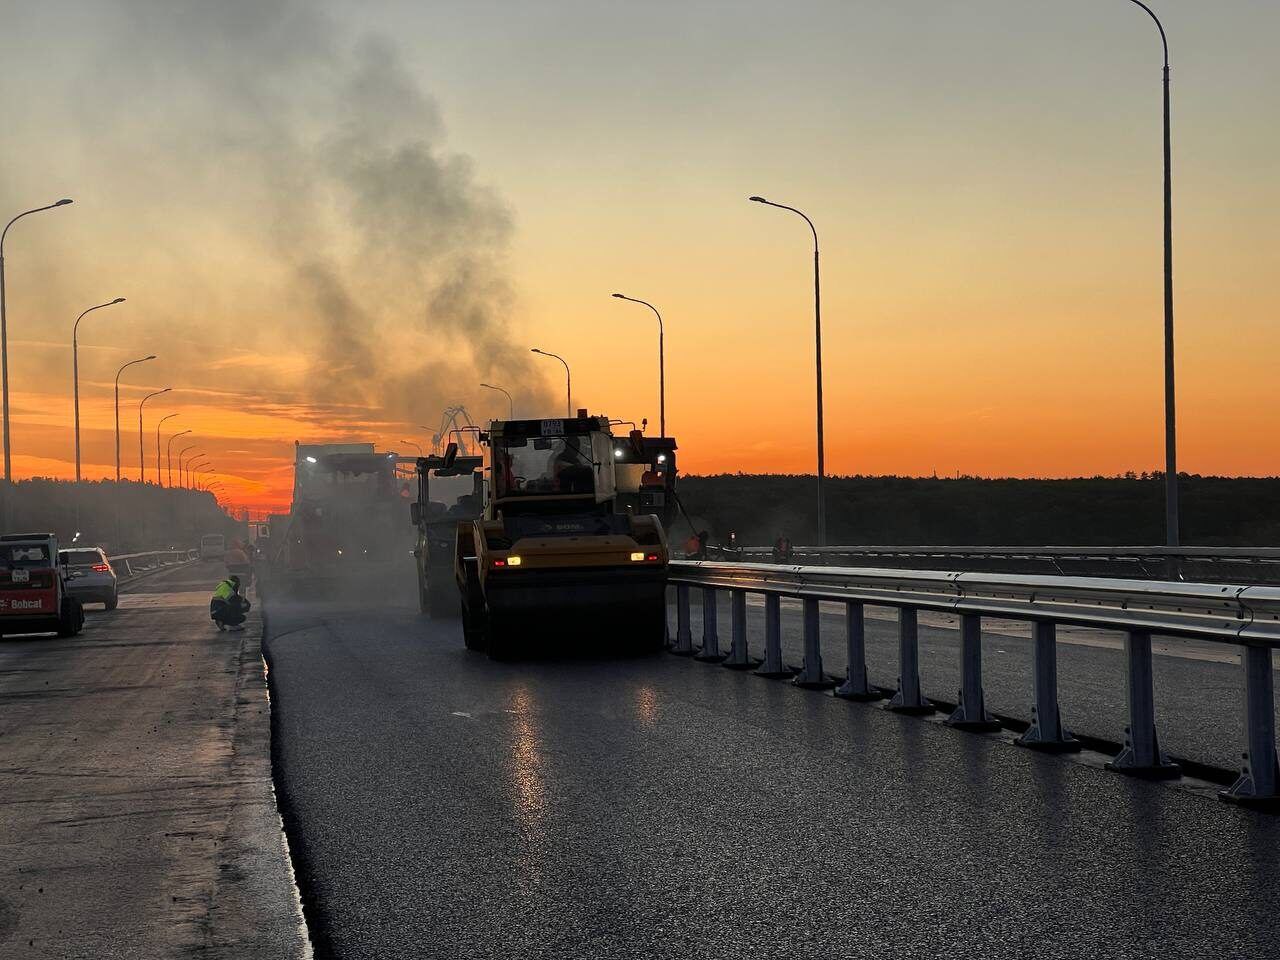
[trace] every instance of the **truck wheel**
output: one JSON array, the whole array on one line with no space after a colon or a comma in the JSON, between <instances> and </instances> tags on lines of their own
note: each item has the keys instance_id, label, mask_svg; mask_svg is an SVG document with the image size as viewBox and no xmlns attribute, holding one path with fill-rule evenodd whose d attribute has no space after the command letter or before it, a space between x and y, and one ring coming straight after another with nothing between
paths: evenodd
<instances>
[{"instance_id":1,"label":"truck wheel","mask_svg":"<svg viewBox=\"0 0 1280 960\"><path fill-rule=\"evenodd\" d=\"M70 638L79 634L83 626L83 606L77 602L68 599L63 602L57 628L57 637L62 638Z\"/></svg>"},{"instance_id":2,"label":"truck wheel","mask_svg":"<svg viewBox=\"0 0 1280 960\"><path fill-rule=\"evenodd\" d=\"M481 651L485 650L486 639L485 620L483 610L475 611L467 604L463 603L461 609L464 643L467 649Z\"/></svg>"},{"instance_id":3,"label":"truck wheel","mask_svg":"<svg viewBox=\"0 0 1280 960\"><path fill-rule=\"evenodd\" d=\"M634 655L641 656L654 655L663 651L666 644L666 610L662 606L651 610L641 610L636 612L635 622L630 635L630 647Z\"/></svg>"},{"instance_id":4,"label":"truck wheel","mask_svg":"<svg viewBox=\"0 0 1280 960\"><path fill-rule=\"evenodd\" d=\"M485 628L485 638L489 659L497 661L504 661L512 659L516 651L511 622L490 612L486 619Z\"/></svg>"}]
</instances>

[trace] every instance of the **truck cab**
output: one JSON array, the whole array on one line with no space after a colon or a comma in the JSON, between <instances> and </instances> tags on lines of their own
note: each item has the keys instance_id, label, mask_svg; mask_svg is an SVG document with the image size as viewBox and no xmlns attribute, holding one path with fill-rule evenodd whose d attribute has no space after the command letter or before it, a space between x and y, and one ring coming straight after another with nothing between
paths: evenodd
<instances>
[{"instance_id":1,"label":"truck cab","mask_svg":"<svg viewBox=\"0 0 1280 960\"><path fill-rule=\"evenodd\" d=\"M78 635L84 624L83 605L68 593L67 569L59 560L58 539L53 533L41 534L14 534L0 536L0 636L30 633L56 633L60 638Z\"/></svg>"}]
</instances>

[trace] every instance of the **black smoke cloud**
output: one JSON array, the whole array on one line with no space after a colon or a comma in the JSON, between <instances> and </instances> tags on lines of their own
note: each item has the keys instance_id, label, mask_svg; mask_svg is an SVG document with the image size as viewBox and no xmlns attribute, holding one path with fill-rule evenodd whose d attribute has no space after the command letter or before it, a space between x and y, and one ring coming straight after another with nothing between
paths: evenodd
<instances>
[{"instance_id":1,"label":"black smoke cloud","mask_svg":"<svg viewBox=\"0 0 1280 960\"><path fill-rule=\"evenodd\" d=\"M282 324L279 331L258 330L248 317L235 342L269 350L290 347L311 357L311 370L291 386L316 402L362 402L408 424L435 423L443 407L463 400L478 406L479 380L499 381L511 387L531 415L554 405L524 347L513 344L509 323L517 302L507 275L506 258L513 227L512 213L499 196L479 181L470 158L448 150L439 109L406 69L397 46L386 37L352 37L317 5L280 0L230 2L124 0L97 10L105 48L79 106L88 136L112 134L157 167L150 187L162 198L166 193L208 205L201 217L269 263L276 304L264 304L261 289L251 295ZM236 289L236 276L192 280L224 295Z\"/></svg>"}]
</instances>

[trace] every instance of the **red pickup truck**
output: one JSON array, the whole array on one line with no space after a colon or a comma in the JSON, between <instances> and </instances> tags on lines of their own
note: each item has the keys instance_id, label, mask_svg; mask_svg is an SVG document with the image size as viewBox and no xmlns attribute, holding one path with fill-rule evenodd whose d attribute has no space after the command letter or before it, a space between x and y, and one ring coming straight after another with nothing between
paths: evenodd
<instances>
[{"instance_id":1,"label":"red pickup truck","mask_svg":"<svg viewBox=\"0 0 1280 960\"><path fill-rule=\"evenodd\" d=\"M0 636L33 633L55 633L61 637L76 636L84 625L83 605L68 594L66 570L60 565L57 538L52 534L0 534Z\"/></svg>"}]
</instances>

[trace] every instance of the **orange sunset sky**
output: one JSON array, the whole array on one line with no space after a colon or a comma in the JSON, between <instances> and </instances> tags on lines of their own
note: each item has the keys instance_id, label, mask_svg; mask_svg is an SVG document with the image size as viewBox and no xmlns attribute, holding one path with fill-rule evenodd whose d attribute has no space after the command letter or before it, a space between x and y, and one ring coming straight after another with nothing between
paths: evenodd
<instances>
[{"instance_id":1,"label":"orange sunset sky","mask_svg":"<svg viewBox=\"0 0 1280 960\"><path fill-rule=\"evenodd\" d=\"M92 313L80 327L85 475L114 475L112 379L122 362L155 352L122 380L123 468L138 475L137 400L171 385L146 407L146 458L154 469L156 418L175 412L162 437L189 428L237 505L276 510L288 503L294 440L370 439L409 454L448 404L464 402L476 420L505 414L506 399L477 386L484 379L508 387L524 416L562 411L563 369L528 348L560 352L572 365L575 403L620 418L657 422L657 329L645 308L609 298L615 290L656 303L666 319L668 429L679 441L684 472L806 472L814 466L811 239L799 218L745 201L753 193L805 209L822 240L828 469L835 473L1074 476L1158 469L1161 463L1160 40L1142 10L1123 0L1038 5L1017 0L793 3L185 2L58 0L7 9L0 38L0 220L67 195L75 204L22 219L5 242L15 474L72 476L71 325L83 309L122 295L128 302ZM1280 475L1280 169L1279 7L1272 2L1158 2L1173 59L1175 235L1181 469L1202 474Z\"/></svg>"}]
</instances>

